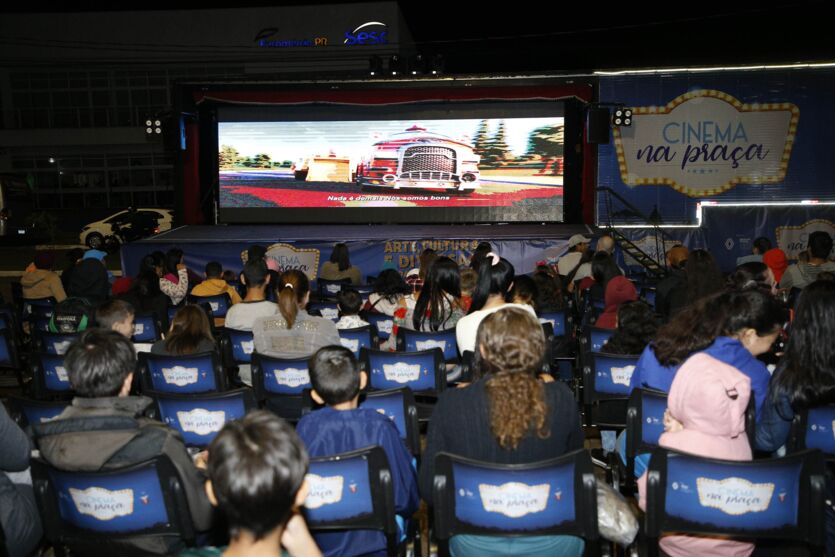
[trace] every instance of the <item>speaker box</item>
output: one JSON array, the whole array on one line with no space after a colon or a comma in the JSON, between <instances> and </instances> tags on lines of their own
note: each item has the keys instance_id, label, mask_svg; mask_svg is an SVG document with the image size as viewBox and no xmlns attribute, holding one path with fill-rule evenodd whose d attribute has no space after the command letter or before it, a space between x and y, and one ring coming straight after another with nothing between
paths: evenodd
<instances>
[{"instance_id":1,"label":"speaker box","mask_svg":"<svg viewBox=\"0 0 835 557\"><path fill-rule=\"evenodd\" d=\"M587 136L589 143L598 144L608 144L610 140L610 113L608 108L588 108L587 113L586 126Z\"/></svg>"}]
</instances>

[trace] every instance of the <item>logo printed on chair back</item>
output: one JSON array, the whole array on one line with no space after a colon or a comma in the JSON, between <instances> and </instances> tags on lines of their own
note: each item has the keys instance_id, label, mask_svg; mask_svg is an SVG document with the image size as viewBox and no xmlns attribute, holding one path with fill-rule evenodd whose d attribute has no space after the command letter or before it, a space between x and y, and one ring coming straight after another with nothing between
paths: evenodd
<instances>
[{"instance_id":1,"label":"logo printed on chair back","mask_svg":"<svg viewBox=\"0 0 835 557\"><path fill-rule=\"evenodd\" d=\"M54 369L59 381L65 383L69 382L68 373L65 367L60 365L56 365Z\"/></svg>"},{"instance_id":2,"label":"logo printed on chair back","mask_svg":"<svg viewBox=\"0 0 835 557\"><path fill-rule=\"evenodd\" d=\"M288 368L278 370L274 370L274 375L277 383L291 388L297 388L311 384L308 369Z\"/></svg>"},{"instance_id":3,"label":"logo printed on chair back","mask_svg":"<svg viewBox=\"0 0 835 557\"><path fill-rule=\"evenodd\" d=\"M181 427L186 432L191 432L201 436L205 436L220 431L226 422L226 413L223 411L210 411L206 409L196 408L190 411L178 411L176 414Z\"/></svg>"},{"instance_id":4,"label":"logo printed on chair back","mask_svg":"<svg viewBox=\"0 0 835 557\"><path fill-rule=\"evenodd\" d=\"M61 355L65 355L67 351L72 343L72 340L67 340L63 341L59 341L53 342L53 348L56 354Z\"/></svg>"},{"instance_id":5,"label":"logo printed on chair back","mask_svg":"<svg viewBox=\"0 0 835 557\"><path fill-rule=\"evenodd\" d=\"M249 341L241 341L240 343L241 349L244 354L250 355L254 353L254 339Z\"/></svg>"},{"instance_id":6,"label":"logo printed on chair back","mask_svg":"<svg viewBox=\"0 0 835 557\"><path fill-rule=\"evenodd\" d=\"M528 514L541 512L545 510L548 504L550 489L550 484L530 485L518 482L508 482L499 486L486 484L479 484L478 488L482 503L486 512L498 513L511 518L520 518Z\"/></svg>"},{"instance_id":7,"label":"logo printed on chair back","mask_svg":"<svg viewBox=\"0 0 835 557\"><path fill-rule=\"evenodd\" d=\"M133 336L140 336L144 334L145 328L144 324L142 323L135 323L134 326Z\"/></svg>"},{"instance_id":8,"label":"logo printed on chair back","mask_svg":"<svg viewBox=\"0 0 835 557\"><path fill-rule=\"evenodd\" d=\"M808 409L806 430L805 432L805 444L806 448L815 449L819 449L827 455L835 454L835 414L833 414L834 409L828 405L815 408Z\"/></svg>"},{"instance_id":9,"label":"logo printed on chair back","mask_svg":"<svg viewBox=\"0 0 835 557\"><path fill-rule=\"evenodd\" d=\"M340 338L340 342L342 346L346 348L355 353L357 353L359 349L359 339L355 338Z\"/></svg>"},{"instance_id":10,"label":"logo printed on chair back","mask_svg":"<svg viewBox=\"0 0 835 557\"><path fill-rule=\"evenodd\" d=\"M164 381L168 384L172 384L179 387L183 387L187 385L194 384L198 382L199 371L197 367L191 367L187 368L183 366L178 365L170 368L163 367L161 371L162 371Z\"/></svg>"},{"instance_id":11,"label":"logo printed on chair back","mask_svg":"<svg viewBox=\"0 0 835 557\"><path fill-rule=\"evenodd\" d=\"M380 320L375 323L379 332L391 335L393 327L393 320L389 319Z\"/></svg>"},{"instance_id":12,"label":"logo printed on chair back","mask_svg":"<svg viewBox=\"0 0 835 557\"><path fill-rule=\"evenodd\" d=\"M219 311L220 307L220 303L215 301L211 301L210 300L209 305L213 313L217 313Z\"/></svg>"},{"instance_id":13,"label":"logo printed on chair back","mask_svg":"<svg viewBox=\"0 0 835 557\"><path fill-rule=\"evenodd\" d=\"M341 290L342 285L340 284L326 284L325 286L325 290L330 293L335 294L339 293Z\"/></svg>"},{"instance_id":14,"label":"logo printed on chair back","mask_svg":"<svg viewBox=\"0 0 835 557\"><path fill-rule=\"evenodd\" d=\"M444 351L446 350L446 340L427 339L429 340L417 341L415 343L417 351L429 350L437 347Z\"/></svg>"},{"instance_id":15,"label":"logo printed on chair back","mask_svg":"<svg viewBox=\"0 0 835 557\"><path fill-rule=\"evenodd\" d=\"M383 373L386 380L401 384L405 384L417 381L420 377L421 368L420 364L408 364L404 362L398 362L394 364L382 364Z\"/></svg>"},{"instance_id":16,"label":"logo printed on chair back","mask_svg":"<svg viewBox=\"0 0 835 557\"><path fill-rule=\"evenodd\" d=\"M90 487L83 490L75 488L69 488L70 495L75 506L79 513L91 516L102 521L108 521L118 517L133 515L133 507L134 493L132 489L125 489L112 491L101 487Z\"/></svg>"},{"instance_id":17,"label":"logo printed on chair back","mask_svg":"<svg viewBox=\"0 0 835 557\"><path fill-rule=\"evenodd\" d=\"M338 319L338 309L330 307L321 307L320 310L321 316L324 318L333 320Z\"/></svg>"},{"instance_id":18,"label":"logo printed on chair back","mask_svg":"<svg viewBox=\"0 0 835 557\"><path fill-rule=\"evenodd\" d=\"M634 364L622 367L613 367L610 369L612 382L617 385L629 386L630 384L631 377L635 369Z\"/></svg>"},{"instance_id":19,"label":"logo printed on chair back","mask_svg":"<svg viewBox=\"0 0 835 557\"><path fill-rule=\"evenodd\" d=\"M697 487L699 502L702 506L715 508L727 514L736 516L748 513L762 512L767 510L770 504L775 487L774 483L754 483L738 477L731 477L720 480L703 477L697 477Z\"/></svg>"},{"instance_id":20,"label":"logo printed on chair back","mask_svg":"<svg viewBox=\"0 0 835 557\"><path fill-rule=\"evenodd\" d=\"M339 503L342 499L344 480L344 476L330 476L324 477L309 472L306 477L309 487L309 491L304 506L309 509L317 509L323 506Z\"/></svg>"}]
</instances>

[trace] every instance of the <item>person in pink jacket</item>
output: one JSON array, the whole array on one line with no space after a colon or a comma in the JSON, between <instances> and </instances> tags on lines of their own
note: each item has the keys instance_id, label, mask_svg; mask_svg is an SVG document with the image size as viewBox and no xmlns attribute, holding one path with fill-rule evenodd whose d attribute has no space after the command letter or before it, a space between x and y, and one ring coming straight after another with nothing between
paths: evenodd
<instances>
[{"instance_id":1,"label":"person in pink jacket","mask_svg":"<svg viewBox=\"0 0 835 557\"><path fill-rule=\"evenodd\" d=\"M697 353L686 360L676 375L669 394L667 412L665 416L665 433L659 437L659 446L706 457L737 461L752 460L752 453L745 431L745 414L751 394L750 379L740 371L704 353ZM753 552L754 544L715 537L677 535L662 537L659 548L672 557L747 557ZM638 481L640 507L646 509L646 473Z\"/></svg>"}]
</instances>

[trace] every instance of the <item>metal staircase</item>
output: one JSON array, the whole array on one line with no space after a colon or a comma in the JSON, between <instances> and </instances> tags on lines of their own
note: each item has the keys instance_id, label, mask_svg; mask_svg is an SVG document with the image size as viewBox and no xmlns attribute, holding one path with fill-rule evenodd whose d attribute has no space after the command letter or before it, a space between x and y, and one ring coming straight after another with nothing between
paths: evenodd
<instances>
[{"instance_id":1,"label":"metal staircase","mask_svg":"<svg viewBox=\"0 0 835 557\"><path fill-rule=\"evenodd\" d=\"M659 219L645 216L634 206L616 192L607 187L598 187L597 192L603 196L606 213L600 220L600 227L617 242L624 254L628 254L640 265L645 269L647 274L657 279L664 277L667 273L666 260L658 261L639 247L614 225L612 217L616 216L623 220L636 224L640 224L653 229L656 250L656 254L665 254L664 239L671 239L658 225ZM622 207L614 211L616 201Z\"/></svg>"}]
</instances>

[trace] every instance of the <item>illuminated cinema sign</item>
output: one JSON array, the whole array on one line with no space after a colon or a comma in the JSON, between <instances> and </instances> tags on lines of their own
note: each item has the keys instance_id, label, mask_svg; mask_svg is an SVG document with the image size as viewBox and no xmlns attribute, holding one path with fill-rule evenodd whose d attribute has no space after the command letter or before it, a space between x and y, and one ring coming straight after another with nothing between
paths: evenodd
<instances>
[{"instance_id":1,"label":"illuminated cinema sign","mask_svg":"<svg viewBox=\"0 0 835 557\"><path fill-rule=\"evenodd\" d=\"M388 44L388 32L386 23L374 21L370 21L360 25L351 31L346 31L343 43L345 46L366 45L381 45Z\"/></svg>"},{"instance_id":2,"label":"illuminated cinema sign","mask_svg":"<svg viewBox=\"0 0 835 557\"><path fill-rule=\"evenodd\" d=\"M717 90L697 90L680 95L665 106L634 107L632 127L613 127L613 133L621 178L627 186L652 185L668 185L692 198L719 194L739 184L776 184L784 181L799 119L799 109L792 103L763 103L744 104L728 94Z\"/></svg>"}]
</instances>

